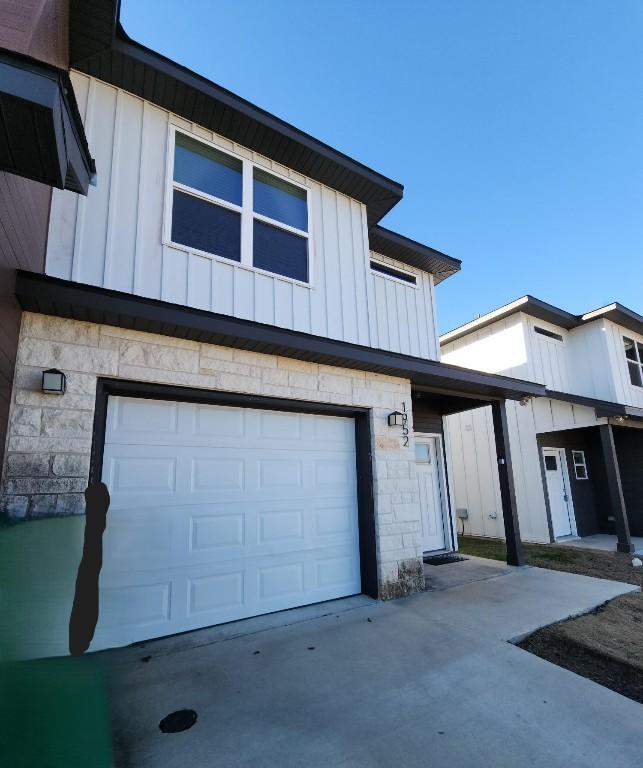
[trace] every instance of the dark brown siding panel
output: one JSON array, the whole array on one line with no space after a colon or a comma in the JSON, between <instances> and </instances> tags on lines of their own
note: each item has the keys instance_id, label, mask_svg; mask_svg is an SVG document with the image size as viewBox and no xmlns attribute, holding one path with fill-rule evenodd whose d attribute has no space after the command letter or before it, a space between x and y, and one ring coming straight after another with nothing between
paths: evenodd
<instances>
[{"instance_id":1,"label":"dark brown siding panel","mask_svg":"<svg viewBox=\"0 0 643 768\"><path fill-rule=\"evenodd\" d=\"M600 533L613 533L606 511L608 507L606 483L598 428L587 428L539 434L538 439L539 447L565 448L565 452L578 533L581 537ZM576 480L571 450L584 450L588 469L588 480Z\"/></svg>"},{"instance_id":2,"label":"dark brown siding panel","mask_svg":"<svg viewBox=\"0 0 643 768\"><path fill-rule=\"evenodd\" d=\"M21 0L17 2L2 2L0 17L0 48L24 55L62 69L68 69L69 55L69 40L68 36L69 16L69 0Z\"/></svg>"},{"instance_id":3,"label":"dark brown siding panel","mask_svg":"<svg viewBox=\"0 0 643 768\"><path fill-rule=\"evenodd\" d=\"M0 172L0 396L0 466L2 462L5 445L10 388L13 377L20 325L21 311L14 294L15 272L19 268L43 274L51 192L50 187L9 174Z\"/></svg>"},{"instance_id":4,"label":"dark brown siding panel","mask_svg":"<svg viewBox=\"0 0 643 768\"><path fill-rule=\"evenodd\" d=\"M626 507L631 536L643 536L643 429L620 427L614 427L613 432L617 453L622 486Z\"/></svg>"},{"instance_id":5,"label":"dark brown siding panel","mask_svg":"<svg viewBox=\"0 0 643 768\"><path fill-rule=\"evenodd\" d=\"M415 432L443 434L444 429L442 416L438 409L431 402L430 396L425 399L419 400L413 399L413 428Z\"/></svg>"}]
</instances>

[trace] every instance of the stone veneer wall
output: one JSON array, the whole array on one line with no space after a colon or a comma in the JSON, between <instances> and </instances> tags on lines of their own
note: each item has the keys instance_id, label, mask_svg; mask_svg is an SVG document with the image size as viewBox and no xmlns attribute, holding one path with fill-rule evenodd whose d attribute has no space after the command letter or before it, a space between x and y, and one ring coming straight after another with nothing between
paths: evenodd
<instances>
[{"instance_id":1,"label":"stone veneer wall","mask_svg":"<svg viewBox=\"0 0 643 768\"><path fill-rule=\"evenodd\" d=\"M101 376L327 403L370 407L372 412L376 529L381 597L390 599L423 589L419 496L412 446L402 449L399 431L388 427L387 416L393 410L399 410L403 401L411 414L410 381L402 379L306 362L113 327L24 312L22 324L0 498L0 509L4 516L15 519L82 514L84 510L83 492L87 484L97 377ZM64 396L46 395L41 392L42 370L51 367L59 368L67 374L67 390Z\"/></svg>"}]
</instances>

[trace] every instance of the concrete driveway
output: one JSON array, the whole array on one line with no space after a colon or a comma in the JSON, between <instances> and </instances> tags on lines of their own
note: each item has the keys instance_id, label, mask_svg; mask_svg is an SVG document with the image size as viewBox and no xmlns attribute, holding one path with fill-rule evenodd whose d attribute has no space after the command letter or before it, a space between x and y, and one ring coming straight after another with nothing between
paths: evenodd
<instances>
[{"instance_id":1,"label":"concrete driveway","mask_svg":"<svg viewBox=\"0 0 643 768\"><path fill-rule=\"evenodd\" d=\"M494 768L525 766L630 767L641 759L643 744L643 706L527 653L506 642L542 626L590 609L635 587L536 568L514 569L473 560L465 565L475 579L477 564L485 571L479 580L450 587L443 570L436 590L386 604L356 598L99 654L110 668L116 761L118 768L194 768L238 766L304 767L487 766ZM165 715L181 708L195 709L199 718L189 731L162 734L157 724Z\"/></svg>"}]
</instances>

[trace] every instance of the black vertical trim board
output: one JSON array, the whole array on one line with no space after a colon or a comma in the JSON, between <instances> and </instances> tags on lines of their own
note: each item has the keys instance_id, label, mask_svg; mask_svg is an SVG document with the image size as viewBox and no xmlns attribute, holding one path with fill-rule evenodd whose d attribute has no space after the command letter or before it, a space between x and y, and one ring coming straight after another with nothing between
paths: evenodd
<instances>
[{"instance_id":1,"label":"black vertical trim board","mask_svg":"<svg viewBox=\"0 0 643 768\"><path fill-rule=\"evenodd\" d=\"M492 403L492 411L500 488L502 504L507 552L507 564L518 566L525 564L520 533L511 456L506 405L505 400Z\"/></svg>"},{"instance_id":2,"label":"black vertical trim board","mask_svg":"<svg viewBox=\"0 0 643 768\"><path fill-rule=\"evenodd\" d=\"M449 486L449 463L447 459L446 446L446 442L443 434L441 441L445 480L445 490L447 507L445 511L445 524L448 525L449 537L451 544L450 548L455 550L457 533L454 527L458 523L454 516L455 512L453 508Z\"/></svg>"},{"instance_id":3,"label":"black vertical trim board","mask_svg":"<svg viewBox=\"0 0 643 768\"><path fill-rule=\"evenodd\" d=\"M360 564L362 592L373 598L379 598L379 583L377 571L376 535L375 524L373 485L372 435L369 412L361 412L355 416L355 428L357 463L357 484L359 527Z\"/></svg>"},{"instance_id":4,"label":"black vertical trim board","mask_svg":"<svg viewBox=\"0 0 643 768\"><path fill-rule=\"evenodd\" d=\"M634 548L631 542L627 513L623 493L619 467L612 426L608 424L599 426L601 442L605 464L611 511L615 518L615 524L617 536L617 551L627 553L633 552Z\"/></svg>"},{"instance_id":5,"label":"black vertical trim board","mask_svg":"<svg viewBox=\"0 0 643 768\"><path fill-rule=\"evenodd\" d=\"M162 400L173 400L211 404L349 417L353 418L355 423L358 517L362 593L374 598L379 596L373 485L372 436L369 410L364 408L317 403L251 395L130 381L106 379L98 379L93 427L90 467L90 483L101 481L106 425L108 399L110 395Z\"/></svg>"}]
</instances>

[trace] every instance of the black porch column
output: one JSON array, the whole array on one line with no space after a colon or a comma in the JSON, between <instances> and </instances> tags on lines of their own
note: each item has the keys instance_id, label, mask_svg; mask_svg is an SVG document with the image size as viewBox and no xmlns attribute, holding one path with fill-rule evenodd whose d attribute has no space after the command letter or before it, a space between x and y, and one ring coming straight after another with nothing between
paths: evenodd
<instances>
[{"instance_id":1,"label":"black porch column","mask_svg":"<svg viewBox=\"0 0 643 768\"><path fill-rule=\"evenodd\" d=\"M511 457L506 406L506 401L495 401L492 405L493 420L501 497L504 522L508 564L517 566L524 565L523 549L520 535Z\"/></svg>"},{"instance_id":2,"label":"black porch column","mask_svg":"<svg viewBox=\"0 0 643 768\"><path fill-rule=\"evenodd\" d=\"M611 511L614 516L617 535L617 552L631 553L635 550L631 541L626 507L623 495L620 473L612 428L610 424L599 425L602 449L607 480Z\"/></svg>"}]
</instances>

